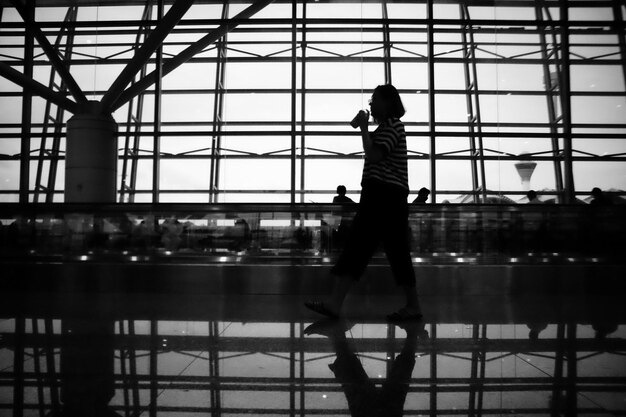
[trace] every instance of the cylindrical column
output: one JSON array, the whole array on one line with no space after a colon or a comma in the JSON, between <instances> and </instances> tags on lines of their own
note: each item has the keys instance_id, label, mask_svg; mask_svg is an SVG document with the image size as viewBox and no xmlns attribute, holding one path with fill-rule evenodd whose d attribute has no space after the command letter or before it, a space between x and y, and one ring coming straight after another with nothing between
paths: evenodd
<instances>
[{"instance_id":1,"label":"cylindrical column","mask_svg":"<svg viewBox=\"0 0 626 417\"><path fill-rule=\"evenodd\" d=\"M65 202L72 203L116 203L117 154L117 133L118 127L111 115L91 114L75 114L67 123L66 167L65 172Z\"/></svg>"}]
</instances>

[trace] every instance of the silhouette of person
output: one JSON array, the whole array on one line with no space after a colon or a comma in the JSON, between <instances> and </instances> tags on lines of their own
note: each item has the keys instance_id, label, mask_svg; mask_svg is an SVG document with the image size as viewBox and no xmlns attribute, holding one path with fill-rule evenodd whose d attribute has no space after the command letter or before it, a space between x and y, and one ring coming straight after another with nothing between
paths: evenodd
<instances>
[{"instance_id":1,"label":"silhouette of person","mask_svg":"<svg viewBox=\"0 0 626 417\"><path fill-rule=\"evenodd\" d=\"M387 316L387 320L394 321L421 318L421 313L416 288L416 280L410 253L408 230L408 184L406 138L403 123L399 120L405 112L401 99L395 87L389 84L376 87L370 101L371 114L378 126L375 131L370 133L368 125L369 113L361 109L352 124L360 129L365 158L361 183L362 189L359 204L345 246L331 272L335 278L333 289L328 301L305 301L305 307L328 317L339 317L345 298L353 282L359 280L378 246L382 242L396 282L403 290L406 300L406 306Z\"/></svg>"},{"instance_id":2,"label":"silhouette of person","mask_svg":"<svg viewBox=\"0 0 626 417\"><path fill-rule=\"evenodd\" d=\"M598 187L594 187L591 192L591 194L593 198L590 203L590 204L600 206L612 205L613 203L609 196L608 196Z\"/></svg>"},{"instance_id":3,"label":"silhouette of person","mask_svg":"<svg viewBox=\"0 0 626 417\"><path fill-rule=\"evenodd\" d=\"M338 195L333 198L333 203L354 203L354 201L350 198L346 196L346 187L343 185L339 185L336 190Z\"/></svg>"},{"instance_id":4,"label":"silhouette of person","mask_svg":"<svg viewBox=\"0 0 626 417\"><path fill-rule=\"evenodd\" d=\"M60 360L60 383L62 404L59 408L48 413L46 417L82 417L86 416L101 417L121 417L109 404L115 395L114 354L114 323L112 319L97 318L95 313L80 310L76 312L84 313L78 318L64 319L62 326L64 330L61 341Z\"/></svg>"},{"instance_id":5,"label":"silhouette of person","mask_svg":"<svg viewBox=\"0 0 626 417\"><path fill-rule=\"evenodd\" d=\"M429 196L430 192L430 190L425 187L422 187L418 192L418 196L414 199L413 204L424 204L427 200Z\"/></svg>"},{"instance_id":6,"label":"silhouette of person","mask_svg":"<svg viewBox=\"0 0 626 417\"><path fill-rule=\"evenodd\" d=\"M541 321L535 321L527 323L527 326L529 330L529 335L528 333L529 340L535 341L538 340L539 336L540 333L547 328L548 324L547 322Z\"/></svg>"},{"instance_id":7,"label":"silhouette of person","mask_svg":"<svg viewBox=\"0 0 626 417\"><path fill-rule=\"evenodd\" d=\"M401 417L416 361L415 356L419 339L428 338L428 334L424 327L424 323L420 321L406 321L398 325L406 331L406 338L400 354L394 359L387 379L383 381L380 388L368 377L358 357L353 350L345 336L346 326L344 320L333 320L325 319L312 324L305 329L305 334L319 334L328 337L331 342L336 353L336 360L328 366L342 386L347 400L350 413L353 417Z\"/></svg>"},{"instance_id":8,"label":"silhouette of person","mask_svg":"<svg viewBox=\"0 0 626 417\"><path fill-rule=\"evenodd\" d=\"M526 234L527 245L526 249L533 251L545 249L547 236L547 226L543 211L533 211L531 212L524 213L524 219L523 224ZM533 190L529 190L526 195L528 199L527 205L540 205L544 203L538 199L537 192Z\"/></svg>"},{"instance_id":9,"label":"silhouette of person","mask_svg":"<svg viewBox=\"0 0 626 417\"><path fill-rule=\"evenodd\" d=\"M542 204L544 203L540 200L538 198L536 191L532 190L529 190L526 195L528 199L528 203L526 204Z\"/></svg>"},{"instance_id":10,"label":"silhouette of person","mask_svg":"<svg viewBox=\"0 0 626 417\"><path fill-rule=\"evenodd\" d=\"M618 330L618 324L610 322L606 323L604 322L592 323L592 328L595 332L595 339L605 339L609 335L614 332Z\"/></svg>"},{"instance_id":11,"label":"silhouette of person","mask_svg":"<svg viewBox=\"0 0 626 417\"><path fill-rule=\"evenodd\" d=\"M228 228L226 232L223 237L227 242L227 248L231 251L240 252L247 249L250 239L251 234L249 226L245 219L241 218L237 218L233 227Z\"/></svg>"},{"instance_id":12,"label":"silhouette of person","mask_svg":"<svg viewBox=\"0 0 626 417\"><path fill-rule=\"evenodd\" d=\"M337 228L333 233L333 245L336 245L336 247L341 248L344 246L352 223L352 216L350 215L346 216L342 214L340 222ZM333 199L333 204L354 204L354 201L350 198L346 196L346 188L344 185L337 186L337 195Z\"/></svg>"}]
</instances>

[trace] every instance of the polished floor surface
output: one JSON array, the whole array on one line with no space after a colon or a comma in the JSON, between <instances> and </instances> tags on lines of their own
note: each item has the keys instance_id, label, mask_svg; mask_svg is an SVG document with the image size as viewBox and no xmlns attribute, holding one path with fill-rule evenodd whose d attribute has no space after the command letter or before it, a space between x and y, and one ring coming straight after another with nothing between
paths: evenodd
<instances>
[{"instance_id":1,"label":"polished floor surface","mask_svg":"<svg viewBox=\"0 0 626 417\"><path fill-rule=\"evenodd\" d=\"M181 292L177 294L3 294L0 310L0 416L344 416L446 416L450 415L583 416L626 416L626 309L621 295L504 297L500 296L422 297L424 320L393 325L384 321L385 314L398 307L402 300L395 296L351 295L347 302L344 320L327 321L302 307L305 295L211 295Z\"/></svg>"}]
</instances>

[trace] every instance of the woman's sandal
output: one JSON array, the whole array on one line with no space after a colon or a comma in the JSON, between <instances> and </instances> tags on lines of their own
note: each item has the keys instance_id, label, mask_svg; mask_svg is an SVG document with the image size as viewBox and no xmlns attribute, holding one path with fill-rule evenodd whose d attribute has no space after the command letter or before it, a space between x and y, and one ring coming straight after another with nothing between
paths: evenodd
<instances>
[{"instance_id":1,"label":"woman's sandal","mask_svg":"<svg viewBox=\"0 0 626 417\"><path fill-rule=\"evenodd\" d=\"M414 313L410 313L406 308L402 308L386 316L387 321L392 322L415 321L422 319L423 316L421 312Z\"/></svg>"},{"instance_id":2,"label":"woman's sandal","mask_svg":"<svg viewBox=\"0 0 626 417\"><path fill-rule=\"evenodd\" d=\"M315 322L308 326L304 330L304 335L313 335L315 334L328 337L336 337L344 335L346 331L350 329L352 326L348 324L345 320L341 319L331 318L324 318Z\"/></svg>"},{"instance_id":3,"label":"woman's sandal","mask_svg":"<svg viewBox=\"0 0 626 417\"><path fill-rule=\"evenodd\" d=\"M335 319L339 318L338 314L330 310L323 302L319 301L307 301L303 303L307 308L315 312L330 318Z\"/></svg>"}]
</instances>

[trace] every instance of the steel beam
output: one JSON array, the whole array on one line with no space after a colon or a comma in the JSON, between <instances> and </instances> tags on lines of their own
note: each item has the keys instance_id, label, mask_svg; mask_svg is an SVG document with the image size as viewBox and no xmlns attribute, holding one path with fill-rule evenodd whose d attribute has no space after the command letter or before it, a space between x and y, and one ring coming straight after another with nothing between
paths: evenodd
<instances>
[{"instance_id":1,"label":"steel beam","mask_svg":"<svg viewBox=\"0 0 626 417\"><path fill-rule=\"evenodd\" d=\"M50 61L50 63L60 76L75 99L79 103L85 103L87 100L82 90L78 85L73 77L68 70L65 63L63 62L58 54L36 23L33 16L29 16L24 5L20 0L10 0L13 5L27 25L27 31L31 31L42 49Z\"/></svg>"},{"instance_id":2,"label":"steel beam","mask_svg":"<svg viewBox=\"0 0 626 417\"><path fill-rule=\"evenodd\" d=\"M429 126L430 158L430 176L431 204L436 203L437 188L436 185L436 153L435 132L436 128L435 111L435 84L434 79L435 75L434 64L434 37L433 12L433 0L427 0L427 18L429 22L427 26L427 54L428 76L428 105L429 111L428 120Z\"/></svg>"},{"instance_id":3,"label":"steel beam","mask_svg":"<svg viewBox=\"0 0 626 417\"><path fill-rule=\"evenodd\" d=\"M193 0L177 0L150 35L136 52L134 56L128 64L118 76L101 100L103 110L106 112L112 111L117 108L111 109L112 105L120 96L126 86L130 83L141 68L145 66L151 56L162 44L164 40L179 21L193 4Z\"/></svg>"},{"instance_id":4,"label":"steel beam","mask_svg":"<svg viewBox=\"0 0 626 417\"><path fill-rule=\"evenodd\" d=\"M306 26L307 18L307 3L305 0L302 4L302 16L301 45L301 63L300 96L300 203L305 203L305 197L304 192L306 185L306 157L306 133L305 135L306 125L305 121L306 117L306 84L307 46L307 30Z\"/></svg>"},{"instance_id":5,"label":"steel beam","mask_svg":"<svg viewBox=\"0 0 626 417\"><path fill-rule=\"evenodd\" d=\"M225 90L225 84L227 52L227 33L217 43L217 52L218 60L216 64L216 73L214 99L213 126L211 149L209 188L209 202L214 203L218 202L220 171L221 149L223 118L223 114ZM229 3L224 3L222 10L222 19L227 18L229 11Z\"/></svg>"},{"instance_id":6,"label":"steel beam","mask_svg":"<svg viewBox=\"0 0 626 417\"><path fill-rule=\"evenodd\" d=\"M464 55L464 69L466 88L465 94L468 113L468 125L471 157L471 161L472 185L474 193L474 202L479 203L480 199L477 193L481 191L482 201L486 201L487 196L482 127L482 121L480 109L480 104L478 84L478 72L476 66L476 62L474 34L473 25L463 25L462 36L462 40ZM460 5L460 15L469 22L470 20L469 8L465 2ZM477 157L480 165L477 167ZM478 147L475 145L478 138ZM479 173L480 175L480 186L479 183Z\"/></svg>"},{"instance_id":7,"label":"steel beam","mask_svg":"<svg viewBox=\"0 0 626 417\"><path fill-rule=\"evenodd\" d=\"M163 68L163 77L189 60L208 46L239 25L239 22L248 19L273 1L274 0L262 0L253 4L235 16L231 22L222 25L215 29L205 36L188 47L173 58L164 63ZM137 83L125 90L113 104L106 107L112 112L122 106L131 99L155 83L157 73L153 71Z\"/></svg>"},{"instance_id":8,"label":"steel beam","mask_svg":"<svg viewBox=\"0 0 626 417\"><path fill-rule=\"evenodd\" d=\"M149 396L150 400L148 408L149 417L157 417L158 407L157 400L158 402L158 384L157 380L158 374L158 357L160 342L159 344L158 323L156 320L150 320L150 333L149 362Z\"/></svg>"},{"instance_id":9,"label":"steel beam","mask_svg":"<svg viewBox=\"0 0 626 417\"><path fill-rule=\"evenodd\" d=\"M24 85L24 91L22 99L21 131L20 146L19 203L29 203L30 174L30 157L32 110L32 92ZM24 34L24 58L23 62L24 68L24 75L21 77L25 80L32 80L33 76L33 60L34 38L33 34L26 31ZM27 7L28 16L34 16L35 5L33 0L28 0ZM10 66L9 69L14 70ZM0 66L1 71L3 66Z\"/></svg>"},{"instance_id":10,"label":"steel beam","mask_svg":"<svg viewBox=\"0 0 626 417\"><path fill-rule=\"evenodd\" d=\"M392 84L391 57L391 45L389 19L388 15L387 0L381 0L382 13L382 17L383 25L382 23L383 41L384 71L385 84Z\"/></svg>"},{"instance_id":11,"label":"steel beam","mask_svg":"<svg viewBox=\"0 0 626 417\"><path fill-rule=\"evenodd\" d=\"M620 51L621 61L621 65L624 79L623 80L626 86L626 28L624 25L624 15L623 17L622 7L626 6L626 2L623 0L613 0L613 10L615 25L617 32L618 42Z\"/></svg>"},{"instance_id":12,"label":"steel beam","mask_svg":"<svg viewBox=\"0 0 626 417\"><path fill-rule=\"evenodd\" d=\"M290 140L291 138L290 146L291 150L290 155L290 201L292 204L296 203L296 133L296 108L297 104L296 101L297 97L296 93L297 85L297 48L297 1L292 3L292 23L291 27L292 31L291 44L291 107Z\"/></svg>"},{"instance_id":13,"label":"steel beam","mask_svg":"<svg viewBox=\"0 0 626 417\"><path fill-rule=\"evenodd\" d=\"M121 183L119 191L119 201L123 202L127 195L127 202L134 203L138 160L137 155L140 148L141 137L140 133L142 126L141 122L143 114L144 93L137 96L136 111L135 106L134 99L129 102L127 114L127 125L124 144L124 152L122 158L122 168ZM145 25L144 27L140 27L135 39L134 49L138 49L148 36L150 29L149 25ZM149 21L152 16L152 4L148 3L144 8L143 13L143 21ZM141 69L141 77L145 76L147 71L145 64ZM160 98L157 91L155 91L155 108ZM157 133L161 130L155 127L153 132ZM161 48L160 46L157 50L157 55ZM155 123L161 120L155 118ZM131 135L132 136L132 149L131 146Z\"/></svg>"},{"instance_id":14,"label":"steel beam","mask_svg":"<svg viewBox=\"0 0 626 417\"><path fill-rule=\"evenodd\" d=\"M553 163L554 167L556 190L560 196L563 192L563 178L560 160L560 150L558 130L558 124L561 119L556 113L556 106L554 102L555 90L560 92L558 79L559 81L561 77L561 65L559 55L559 49L554 27L554 25L551 25L552 45L551 44L552 53L548 53L547 40L545 32L549 25L543 25L539 34L544 75L544 86L545 84L547 102L553 155L554 157ZM552 21L549 11L543 3L536 6L536 16L538 23L543 23L543 9L545 8L548 19ZM556 67L557 80L556 85L552 79L550 68L550 56L551 54Z\"/></svg>"},{"instance_id":15,"label":"steel beam","mask_svg":"<svg viewBox=\"0 0 626 417\"><path fill-rule=\"evenodd\" d=\"M52 203L54 199L58 166L63 120L65 110L57 105L55 114L52 118L52 107L53 103L46 101L41 142L36 175L33 202L37 203L39 200L39 195L42 190L45 192L45 203ZM55 42L55 49L58 49L64 34L66 37L66 48L64 52L64 60L69 61L72 56L74 35L75 29L69 25L64 25ZM47 186L42 186L42 178L44 167L44 161L48 153L50 153L50 162L48 171ZM70 7L67 12L64 21L67 23L75 21L77 14L77 7ZM50 122L52 122L52 146L50 150L47 149L48 129ZM50 71L49 84L50 89L53 89L57 75L56 71ZM67 84L61 79L58 87L59 93L64 94L67 90Z\"/></svg>"},{"instance_id":16,"label":"steel beam","mask_svg":"<svg viewBox=\"0 0 626 417\"><path fill-rule=\"evenodd\" d=\"M73 113L78 112L79 106L74 102L65 97L64 95L56 92L44 85L21 73L10 66L10 65L0 62L0 75L9 80L22 87L27 91L35 94L43 98L52 102L62 108Z\"/></svg>"},{"instance_id":17,"label":"steel beam","mask_svg":"<svg viewBox=\"0 0 626 417\"><path fill-rule=\"evenodd\" d=\"M569 34L569 8L567 0L561 0L560 5L561 48L562 52L561 60L562 64L562 69L560 82L562 113L563 119L562 123L563 127L563 149L564 193L564 203L570 204L575 202L575 188L573 172L572 147L571 93L570 78L570 57Z\"/></svg>"},{"instance_id":18,"label":"steel beam","mask_svg":"<svg viewBox=\"0 0 626 417\"><path fill-rule=\"evenodd\" d=\"M162 93L162 82L163 48L161 44L156 51L156 70L154 108L154 115L153 128L154 132L153 139L152 193L152 203L159 203L160 189L160 149L161 115ZM164 0L157 0L157 17L160 22L164 15Z\"/></svg>"}]
</instances>

